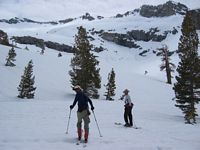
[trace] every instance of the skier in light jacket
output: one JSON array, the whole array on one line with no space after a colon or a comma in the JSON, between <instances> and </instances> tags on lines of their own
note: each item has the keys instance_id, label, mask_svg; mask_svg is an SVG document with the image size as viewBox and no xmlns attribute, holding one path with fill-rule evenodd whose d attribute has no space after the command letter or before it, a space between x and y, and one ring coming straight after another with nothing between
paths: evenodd
<instances>
[{"instance_id":1,"label":"skier in light jacket","mask_svg":"<svg viewBox=\"0 0 200 150\"><path fill-rule=\"evenodd\" d=\"M121 97L121 100L124 100L125 103L124 108L125 106L124 111L124 117L125 125L123 126L129 127L133 126L132 115L132 110L133 104L131 100L129 93L128 95L129 91L130 90L126 89L122 92L125 94Z\"/></svg>"}]
</instances>

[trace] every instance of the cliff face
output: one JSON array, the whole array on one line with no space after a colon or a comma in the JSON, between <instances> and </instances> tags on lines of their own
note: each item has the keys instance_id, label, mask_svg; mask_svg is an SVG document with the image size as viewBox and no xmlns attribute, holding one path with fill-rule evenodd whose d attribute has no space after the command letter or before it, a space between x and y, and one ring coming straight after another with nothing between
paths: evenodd
<instances>
[{"instance_id":1,"label":"cliff face","mask_svg":"<svg viewBox=\"0 0 200 150\"><path fill-rule=\"evenodd\" d=\"M171 16L177 14L179 14L184 15L188 10L187 6L184 5L180 3L175 3L171 1L166 2L165 4L156 6L144 5L142 6L140 10L140 14L141 16L150 18L151 17L164 17Z\"/></svg>"},{"instance_id":2,"label":"cliff face","mask_svg":"<svg viewBox=\"0 0 200 150\"><path fill-rule=\"evenodd\" d=\"M104 32L99 35L105 40L113 42L119 45L120 45L131 48L140 48L141 46L136 44L135 42L140 41L148 42L149 41L160 42L167 38L168 33L175 34L179 32L174 28L170 32L170 30L165 31L163 34L159 34L159 29L155 28L150 28L148 32L146 32L143 30L135 30L129 31L125 34L114 33Z\"/></svg>"}]
</instances>

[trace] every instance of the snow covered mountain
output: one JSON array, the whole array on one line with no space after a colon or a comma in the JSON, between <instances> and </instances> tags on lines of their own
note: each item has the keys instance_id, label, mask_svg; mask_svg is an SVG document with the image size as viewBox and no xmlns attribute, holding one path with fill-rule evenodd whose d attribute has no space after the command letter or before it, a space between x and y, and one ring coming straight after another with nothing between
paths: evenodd
<instances>
[{"instance_id":1,"label":"snow covered mountain","mask_svg":"<svg viewBox=\"0 0 200 150\"><path fill-rule=\"evenodd\" d=\"M88 12L95 15L99 15L107 17L113 16L119 13L123 13L140 7L144 4L151 5L157 5L165 3L165 2L169 0L141 0L137 1L129 0L93 0L83 0L85 1L79 0L1 0L0 3L0 14L1 14L0 18L7 19L15 17L22 18L28 18L36 20L47 20L47 21L51 20L67 18L73 18L79 16ZM187 6L189 7L187 8L194 9L199 8L200 4L200 0L174 0L175 2L179 2Z\"/></svg>"},{"instance_id":2,"label":"snow covered mountain","mask_svg":"<svg viewBox=\"0 0 200 150\"><path fill-rule=\"evenodd\" d=\"M91 42L98 48L108 49L104 43L106 41L110 41L122 46L138 49L139 55L146 55L146 53L152 52L156 53L156 48L160 47L162 44L166 44L170 46L170 50L174 52L177 48L177 45L170 45L172 39L177 41L180 36L180 28L183 18L183 16L188 9L187 6L180 3L175 3L170 1L162 5L154 6L143 5L141 8L132 11L128 11L122 14L118 14L114 17L109 17L97 16L93 17L88 13L79 17L73 18L68 18L63 20L53 21L36 21L29 19L25 18L21 19L16 17L8 20L6 19L0 19L0 28L7 32L10 37L15 36L22 38L18 39L14 38L17 43L24 44L33 44L38 45L32 42L36 39L31 39L23 38L20 36L31 36L35 38L39 38L39 40L43 40L43 47L48 46L46 47L52 48L48 42L46 41L50 41L68 45L69 46L73 46L74 36L76 34L78 26L84 26L90 34ZM199 18L200 10L194 12L194 20L198 20L196 19ZM71 51L70 47L66 47L67 51ZM197 28L200 28L198 21L197 22Z\"/></svg>"},{"instance_id":3,"label":"snow covered mountain","mask_svg":"<svg viewBox=\"0 0 200 150\"><path fill-rule=\"evenodd\" d=\"M179 39L181 34L180 29L186 8L184 5L181 10L177 7L172 15L160 17L145 17L141 15L141 11L142 7L133 11L121 12L113 17L100 17L87 14L81 17L75 17L65 22L53 21L35 21L31 19L15 18L9 22L9 19L3 18L0 22L0 30L4 31L8 34L9 38L14 37L17 42L16 54L16 67L6 67L4 63L10 47L6 46L0 45L0 131L0 150L9 150L16 149L23 150L27 149L36 150L47 150L82 149L81 145L77 146L75 143L77 135L76 130L76 107L72 112L70 123L69 134L65 134L69 113L69 105L73 103L74 93L71 89L70 80L68 73L70 69L70 61L72 57L72 53L62 52L62 57L58 57L58 52L48 46L47 42L51 41L61 45L73 46L74 40L74 35L77 34L77 27L82 26L86 28L90 37L90 42L98 48L103 46L104 50L100 52L94 52L100 62L100 74L102 78L102 86L99 100L93 100L96 115L103 137L100 137L92 113L91 119L89 143L86 149L93 150L121 149L150 150L199 150L200 146L200 119L198 116L196 125L186 125L180 111L174 107L175 102L171 100L174 96L174 92L171 85L166 84L166 77L164 72L160 72L161 59L157 54L156 49L161 47L164 44L168 45L170 51L174 53L177 49ZM22 100L17 98L18 93L17 88L19 84L24 68L32 58L34 66L33 71L37 88L34 100ZM143 129L124 128L113 123L118 122L123 123L123 102L118 100L125 88L129 88L131 97L135 105L133 109L134 123ZM105 90L103 84L107 84L107 76L113 67L116 73L116 83L117 87L116 92L115 101L106 101L104 96ZM46 47L44 55L40 55L41 46L37 46L38 38L41 45ZM175 52L172 57L172 61L177 64L179 60ZM31 39L27 41L21 37L27 38L28 35ZM149 71L147 75L143 75L145 71ZM90 21L84 17L89 18L94 17ZM200 114L200 107L198 106L198 114ZM34 37L37 42L32 42ZM29 50L25 50L26 45Z\"/></svg>"}]
</instances>

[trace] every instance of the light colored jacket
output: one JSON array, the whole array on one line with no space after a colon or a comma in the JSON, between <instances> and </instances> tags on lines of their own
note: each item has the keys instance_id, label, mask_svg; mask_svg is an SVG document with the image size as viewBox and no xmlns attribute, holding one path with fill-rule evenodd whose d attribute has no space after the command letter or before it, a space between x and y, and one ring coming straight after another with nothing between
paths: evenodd
<instances>
[{"instance_id":1,"label":"light colored jacket","mask_svg":"<svg viewBox=\"0 0 200 150\"><path fill-rule=\"evenodd\" d=\"M132 104L132 103L131 99L129 95L124 95L123 98L126 106L128 104L130 107Z\"/></svg>"}]
</instances>

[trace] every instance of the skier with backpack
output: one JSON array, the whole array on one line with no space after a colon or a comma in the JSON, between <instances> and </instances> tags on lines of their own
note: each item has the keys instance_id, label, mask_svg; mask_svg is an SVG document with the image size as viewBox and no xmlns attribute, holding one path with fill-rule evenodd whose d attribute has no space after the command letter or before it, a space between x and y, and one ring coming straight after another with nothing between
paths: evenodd
<instances>
[{"instance_id":1,"label":"skier with backpack","mask_svg":"<svg viewBox=\"0 0 200 150\"><path fill-rule=\"evenodd\" d=\"M94 109L94 107L92 102L90 98L84 94L82 88L78 85L74 87L73 86L73 90L77 93L76 94L74 101L72 105L70 105L70 109L72 110L78 101L78 105L77 118L78 119L77 124L78 140L80 141L82 137L82 119L84 122L84 142L87 143L88 141L89 131L89 127L90 119L89 117L90 113L88 103L89 102L92 112Z\"/></svg>"},{"instance_id":2,"label":"skier with backpack","mask_svg":"<svg viewBox=\"0 0 200 150\"><path fill-rule=\"evenodd\" d=\"M133 102L132 104L131 99L129 93L128 95L129 91L130 90L126 89L123 91L124 95L121 95L123 96L119 99L124 100L125 103L124 108L124 118L125 124L124 126L128 127L132 127L133 125L132 114Z\"/></svg>"}]
</instances>

